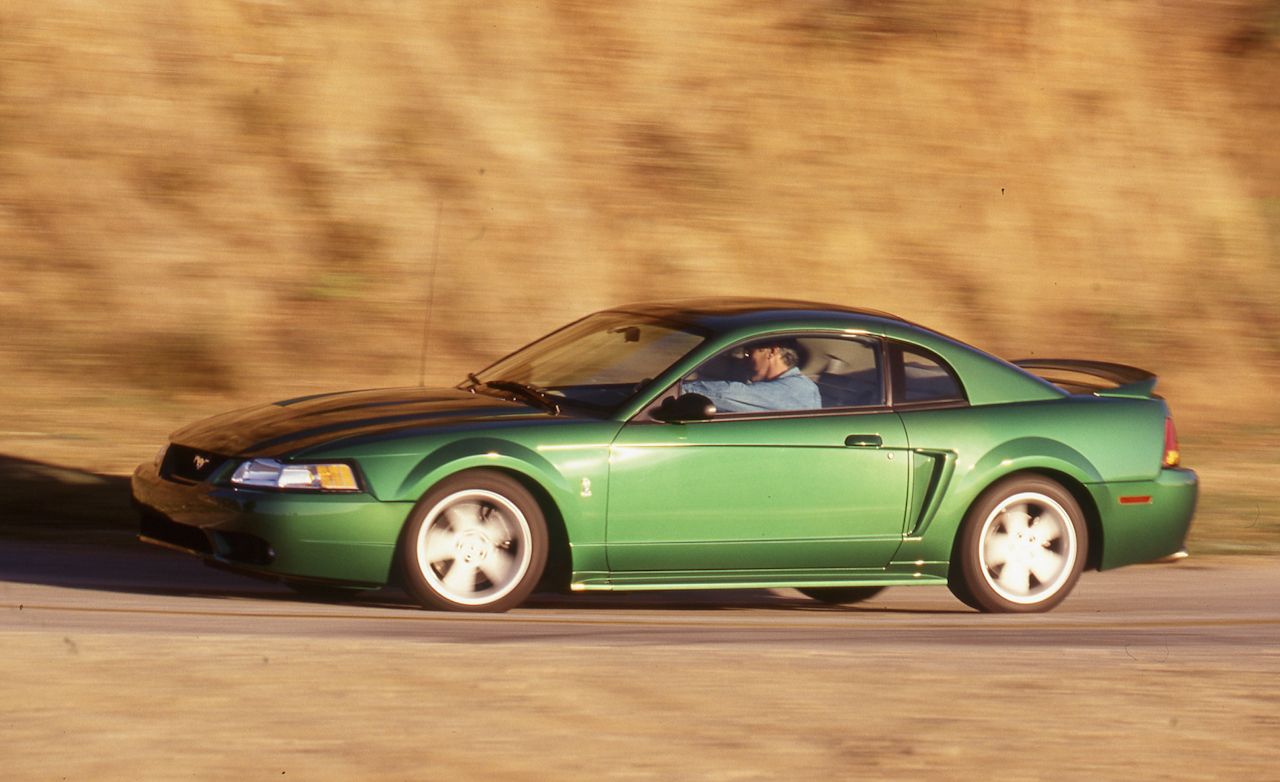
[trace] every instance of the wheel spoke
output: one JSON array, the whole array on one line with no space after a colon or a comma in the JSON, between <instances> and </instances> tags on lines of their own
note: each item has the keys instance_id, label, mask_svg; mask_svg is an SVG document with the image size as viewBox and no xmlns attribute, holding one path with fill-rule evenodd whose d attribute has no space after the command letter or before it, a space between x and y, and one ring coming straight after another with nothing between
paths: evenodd
<instances>
[{"instance_id":1,"label":"wheel spoke","mask_svg":"<svg viewBox=\"0 0 1280 782\"><path fill-rule=\"evenodd\" d=\"M454 558L456 554L457 533L451 530L436 525L428 532L422 557L427 565Z\"/></svg>"},{"instance_id":2,"label":"wheel spoke","mask_svg":"<svg viewBox=\"0 0 1280 782\"><path fill-rule=\"evenodd\" d=\"M1000 518L1004 526L1006 534L1015 535L1020 531L1026 531L1030 524L1030 517L1026 503L1020 503L1006 507L1002 512Z\"/></svg>"},{"instance_id":3,"label":"wheel spoke","mask_svg":"<svg viewBox=\"0 0 1280 782\"><path fill-rule=\"evenodd\" d=\"M1001 586L1013 594L1026 595L1030 590L1030 581L1031 573L1026 564L1019 559L1015 559L1004 565L997 579Z\"/></svg>"},{"instance_id":4,"label":"wheel spoke","mask_svg":"<svg viewBox=\"0 0 1280 782\"><path fill-rule=\"evenodd\" d=\"M1042 584L1050 584L1062 571L1065 561L1065 557L1048 549L1040 549L1030 558L1029 569L1032 575Z\"/></svg>"},{"instance_id":5,"label":"wheel spoke","mask_svg":"<svg viewBox=\"0 0 1280 782\"><path fill-rule=\"evenodd\" d=\"M508 581L516 563L514 555L508 550L500 548L495 548L490 553L488 557L477 565L478 569L490 582L495 587L503 587Z\"/></svg>"},{"instance_id":6,"label":"wheel spoke","mask_svg":"<svg viewBox=\"0 0 1280 782\"><path fill-rule=\"evenodd\" d=\"M988 568L1004 564L1010 559L1011 541L1010 536L1003 534L991 534L987 536L984 548L985 560Z\"/></svg>"},{"instance_id":7,"label":"wheel spoke","mask_svg":"<svg viewBox=\"0 0 1280 782\"><path fill-rule=\"evenodd\" d=\"M476 593L476 575L478 568L474 563L469 563L456 558L442 581L444 587L455 595L466 597Z\"/></svg>"},{"instance_id":8,"label":"wheel spoke","mask_svg":"<svg viewBox=\"0 0 1280 782\"><path fill-rule=\"evenodd\" d=\"M1040 541L1046 545L1062 537L1064 533L1063 522L1054 514L1045 513L1036 518L1029 530L1038 537Z\"/></svg>"}]
</instances>

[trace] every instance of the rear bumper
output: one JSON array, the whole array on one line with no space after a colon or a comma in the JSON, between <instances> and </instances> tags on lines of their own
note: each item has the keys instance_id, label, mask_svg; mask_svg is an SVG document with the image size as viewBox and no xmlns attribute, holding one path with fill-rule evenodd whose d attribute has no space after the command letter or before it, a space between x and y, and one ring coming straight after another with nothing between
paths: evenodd
<instances>
[{"instance_id":1,"label":"rear bumper","mask_svg":"<svg viewBox=\"0 0 1280 782\"><path fill-rule=\"evenodd\" d=\"M318 579L364 585L382 585L388 581L398 536L411 506L407 503L382 503L365 494L291 494L241 489L204 483L183 483L162 479L152 464L139 466L132 478L133 501L141 516L139 537L142 541L191 553L212 563L238 570L280 578Z\"/></svg>"},{"instance_id":2,"label":"rear bumper","mask_svg":"<svg viewBox=\"0 0 1280 782\"><path fill-rule=\"evenodd\" d=\"M1195 472L1188 469L1163 469L1154 481L1127 482L1092 485L1089 490L1100 513L1102 530L1100 569L1104 570L1131 564L1147 562L1169 556L1183 549L1193 516L1198 495L1198 480Z\"/></svg>"}]
</instances>

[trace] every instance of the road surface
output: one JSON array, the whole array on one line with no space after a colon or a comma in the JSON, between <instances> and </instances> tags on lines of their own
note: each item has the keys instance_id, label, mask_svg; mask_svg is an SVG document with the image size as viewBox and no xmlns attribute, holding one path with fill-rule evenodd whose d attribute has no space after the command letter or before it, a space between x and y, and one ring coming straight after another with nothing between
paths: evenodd
<instances>
[{"instance_id":1,"label":"road surface","mask_svg":"<svg viewBox=\"0 0 1280 782\"><path fill-rule=\"evenodd\" d=\"M505 615L455 615L419 610L396 590L381 590L344 604L306 601L280 586L204 567L194 558L136 545L84 546L5 542L0 544L0 637L7 671L0 683L0 757L7 757L5 779L195 778L200 779L800 779L819 778L1018 779L1163 779L1280 778L1280 563L1266 558L1222 558L1085 574L1072 597L1050 614L1027 616L981 616L938 588L894 588L857 607L829 608L789 590L543 596Z\"/></svg>"}]
</instances>

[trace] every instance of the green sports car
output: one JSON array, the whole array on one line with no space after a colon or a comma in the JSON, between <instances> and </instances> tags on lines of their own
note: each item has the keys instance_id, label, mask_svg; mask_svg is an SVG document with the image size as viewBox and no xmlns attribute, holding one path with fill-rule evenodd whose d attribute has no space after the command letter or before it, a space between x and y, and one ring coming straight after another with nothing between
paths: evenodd
<instances>
[{"instance_id":1,"label":"green sports car","mask_svg":"<svg viewBox=\"0 0 1280 782\"><path fill-rule=\"evenodd\" d=\"M131 481L144 541L190 552L214 564L279 579L305 593L339 596L396 582L426 608L499 612L521 604L536 588L574 591L792 587L820 601L841 604L865 600L889 586L946 584L961 601L984 612L1046 611L1066 598L1084 568L1108 569L1181 552L1197 499L1196 473L1180 467L1175 429L1151 373L1112 363L1059 360L1007 362L926 328L884 313L797 301L714 299L627 306L590 315L535 341L452 387L369 390L302 397L220 415L177 431L155 460L138 468Z\"/></svg>"}]
</instances>

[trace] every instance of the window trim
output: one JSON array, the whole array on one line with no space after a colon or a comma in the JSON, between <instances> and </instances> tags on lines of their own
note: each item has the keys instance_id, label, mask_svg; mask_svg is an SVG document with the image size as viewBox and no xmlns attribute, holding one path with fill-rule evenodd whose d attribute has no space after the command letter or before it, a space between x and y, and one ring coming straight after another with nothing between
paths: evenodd
<instances>
[{"instance_id":1,"label":"window trim","mask_svg":"<svg viewBox=\"0 0 1280 782\"><path fill-rule=\"evenodd\" d=\"M880 377L883 403L874 405L827 407L805 410L725 412L703 421L689 421L685 424L704 424L720 422L846 416L963 408L970 406L967 390L959 375L947 360L934 351L921 345L870 332L853 333L841 330L787 330L767 334L798 339L848 339L858 341L874 341L878 343ZM904 352L911 352L933 361L942 368L960 391L961 397L955 398L909 401L901 398L905 391L905 373ZM657 395L628 422L634 424L667 424L651 415L681 379ZM737 341L707 359L759 339L765 335L755 335Z\"/></svg>"}]
</instances>

